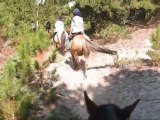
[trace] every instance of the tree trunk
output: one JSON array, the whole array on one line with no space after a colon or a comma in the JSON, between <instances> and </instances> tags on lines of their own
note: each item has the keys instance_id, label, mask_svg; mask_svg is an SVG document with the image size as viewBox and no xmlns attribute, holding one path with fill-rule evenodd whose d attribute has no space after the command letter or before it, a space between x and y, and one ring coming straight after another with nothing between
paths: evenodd
<instances>
[{"instance_id":1,"label":"tree trunk","mask_svg":"<svg viewBox=\"0 0 160 120\"><path fill-rule=\"evenodd\" d=\"M129 18L131 18L135 17L135 15L136 9L134 8L130 8Z\"/></svg>"}]
</instances>

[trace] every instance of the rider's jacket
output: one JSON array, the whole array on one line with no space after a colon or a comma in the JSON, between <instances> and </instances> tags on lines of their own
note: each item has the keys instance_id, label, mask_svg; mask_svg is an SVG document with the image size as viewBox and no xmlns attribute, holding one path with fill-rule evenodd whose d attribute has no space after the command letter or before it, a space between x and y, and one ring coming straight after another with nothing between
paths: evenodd
<instances>
[{"instance_id":1,"label":"rider's jacket","mask_svg":"<svg viewBox=\"0 0 160 120\"><path fill-rule=\"evenodd\" d=\"M71 24L71 33L77 33L82 32L83 34L84 31L83 18L79 16L74 16L76 17L73 17Z\"/></svg>"},{"instance_id":2,"label":"rider's jacket","mask_svg":"<svg viewBox=\"0 0 160 120\"><path fill-rule=\"evenodd\" d=\"M64 22L59 20L57 20L55 24L55 28L54 32L59 32L64 31Z\"/></svg>"}]
</instances>

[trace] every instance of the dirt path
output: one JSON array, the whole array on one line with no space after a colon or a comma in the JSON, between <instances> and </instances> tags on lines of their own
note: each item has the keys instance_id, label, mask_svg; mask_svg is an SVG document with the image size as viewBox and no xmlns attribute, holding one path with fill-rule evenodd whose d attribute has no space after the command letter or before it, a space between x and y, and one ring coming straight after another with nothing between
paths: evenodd
<instances>
[{"instance_id":1,"label":"dirt path","mask_svg":"<svg viewBox=\"0 0 160 120\"><path fill-rule=\"evenodd\" d=\"M113 57L109 55L98 53L92 54L89 60L89 68L87 72L88 77L84 78L82 71L83 70L75 71L72 68L72 63L70 57L71 57L68 52L65 57L58 56L57 63L52 63L46 70L46 74L50 74L53 69L57 68L57 75L59 75L59 80L53 83L54 86L58 86L58 93L64 97L58 102L64 104L70 108L84 120L86 120L88 115L85 106L83 96L83 91L86 90L89 94L90 98L94 100L98 104L110 103L114 103L122 107L131 103L138 98L142 99L132 115L131 119L159 119L160 117L159 110L160 112L160 86L159 88L160 82L160 69L156 68L151 68L145 67L141 69L128 65L129 66L122 69L120 68L116 68L113 66ZM154 31L154 29L143 29L136 31L131 35L133 39L127 40L122 40L117 43L113 45L107 45L112 49L120 50L121 55L121 59L138 59L136 58L151 59L146 54L146 50L150 49L151 45L149 41L150 36Z\"/></svg>"},{"instance_id":2,"label":"dirt path","mask_svg":"<svg viewBox=\"0 0 160 120\"><path fill-rule=\"evenodd\" d=\"M11 56L15 53L15 48L12 48L10 45L11 41L9 40L5 41L3 37L2 39L0 36L0 47L1 45L0 50L0 69L2 69L2 67L3 67L5 63L7 58Z\"/></svg>"}]
</instances>

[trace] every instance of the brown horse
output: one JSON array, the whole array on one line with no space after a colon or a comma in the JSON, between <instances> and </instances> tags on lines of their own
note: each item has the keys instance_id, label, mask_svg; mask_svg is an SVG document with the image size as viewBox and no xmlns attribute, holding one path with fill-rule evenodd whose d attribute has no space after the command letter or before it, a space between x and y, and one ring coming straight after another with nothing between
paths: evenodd
<instances>
[{"instance_id":1,"label":"brown horse","mask_svg":"<svg viewBox=\"0 0 160 120\"><path fill-rule=\"evenodd\" d=\"M76 70L78 69L78 65L79 61L78 56L80 56L84 55L85 61L84 72L84 76L87 77L86 72L88 64L87 66L87 60L90 54L90 52L100 52L113 55L117 55L118 58L117 51L110 50L101 46L99 46L90 41L86 39L85 38L83 34L78 34L80 35L76 35L71 41L70 46L70 51L72 56L74 68Z\"/></svg>"},{"instance_id":2,"label":"brown horse","mask_svg":"<svg viewBox=\"0 0 160 120\"><path fill-rule=\"evenodd\" d=\"M139 103L140 99L138 99L133 103L131 105L127 106L126 107L121 109L120 107L114 104L108 104L98 105L91 100L88 96L86 92L84 92L84 97L87 108L88 114L89 112L89 116L88 120L128 120L130 118L131 114L134 110L138 103Z\"/></svg>"},{"instance_id":3,"label":"brown horse","mask_svg":"<svg viewBox=\"0 0 160 120\"><path fill-rule=\"evenodd\" d=\"M61 54L64 55L65 53L65 43L67 38L68 40L68 33L65 31L61 32L57 33L59 32L57 32L52 39L53 39L53 43L55 44L56 48L60 50Z\"/></svg>"}]
</instances>

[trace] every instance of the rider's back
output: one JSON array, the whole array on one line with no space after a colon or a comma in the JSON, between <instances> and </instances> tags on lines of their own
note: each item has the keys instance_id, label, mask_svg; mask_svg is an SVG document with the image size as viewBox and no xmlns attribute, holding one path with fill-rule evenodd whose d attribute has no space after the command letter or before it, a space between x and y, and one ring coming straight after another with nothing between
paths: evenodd
<instances>
[{"instance_id":1,"label":"rider's back","mask_svg":"<svg viewBox=\"0 0 160 120\"><path fill-rule=\"evenodd\" d=\"M55 28L54 32L64 31L64 22L60 20L57 20L55 24Z\"/></svg>"},{"instance_id":2,"label":"rider's back","mask_svg":"<svg viewBox=\"0 0 160 120\"><path fill-rule=\"evenodd\" d=\"M79 16L74 16L72 20L71 26L72 32L73 33L84 32L83 18Z\"/></svg>"}]
</instances>

